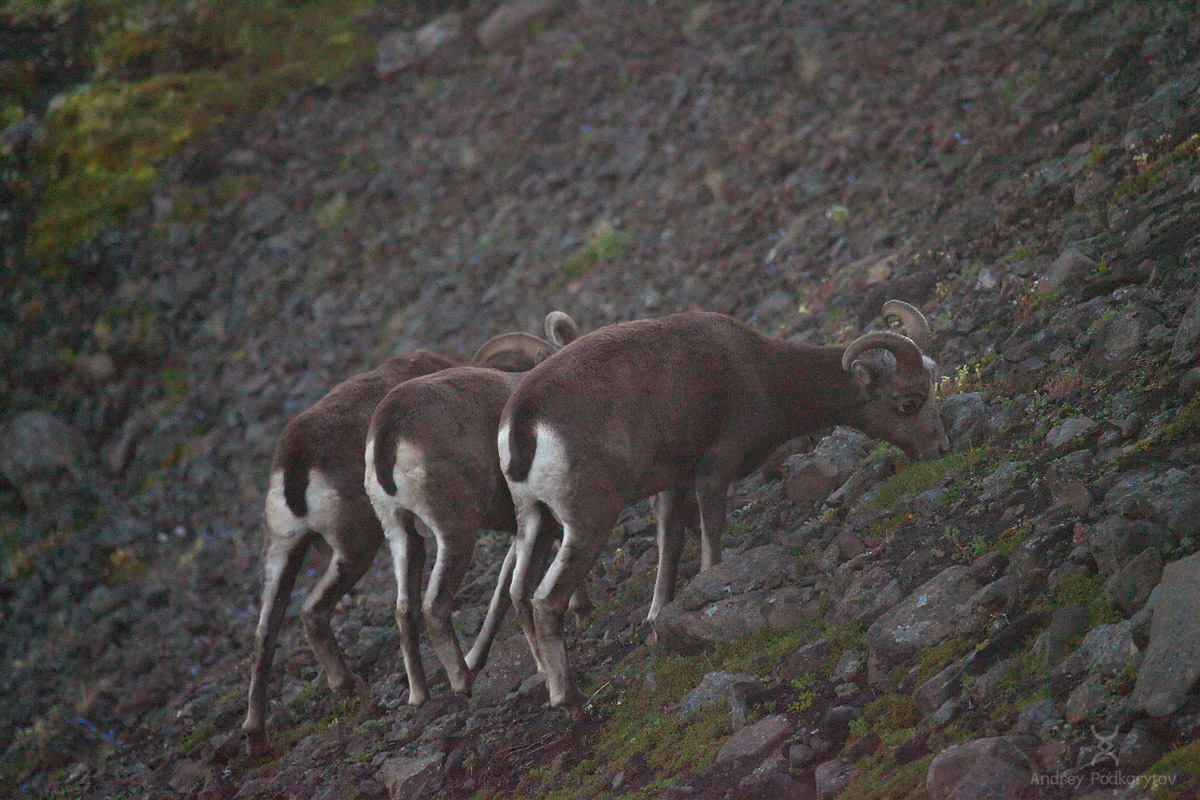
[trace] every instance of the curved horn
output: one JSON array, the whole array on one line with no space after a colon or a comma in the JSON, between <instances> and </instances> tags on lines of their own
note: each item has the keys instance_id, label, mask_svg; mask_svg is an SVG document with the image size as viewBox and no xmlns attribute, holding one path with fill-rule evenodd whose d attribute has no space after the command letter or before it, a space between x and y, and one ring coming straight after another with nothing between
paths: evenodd
<instances>
[{"instance_id":1,"label":"curved horn","mask_svg":"<svg viewBox=\"0 0 1200 800\"><path fill-rule=\"evenodd\" d=\"M922 351L928 348L932 338L932 331L929 322L919 309L903 301L892 299L884 303L881 314L885 321L890 316L894 316L900 319L907 335Z\"/></svg>"},{"instance_id":2,"label":"curved horn","mask_svg":"<svg viewBox=\"0 0 1200 800\"><path fill-rule=\"evenodd\" d=\"M914 341L905 336L892 332L875 331L866 334L853 341L845 350L842 359L843 369L849 371L852 364L859 354L868 349L886 349L893 353L901 370L907 372L913 372L924 369L924 365L922 353Z\"/></svg>"},{"instance_id":3,"label":"curved horn","mask_svg":"<svg viewBox=\"0 0 1200 800\"><path fill-rule=\"evenodd\" d=\"M556 346L560 348L570 343L579 337L579 330L573 319L566 312L552 311L547 316L545 320L545 330L547 338Z\"/></svg>"},{"instance_id":4,"label":"curved horn","mask_svg":"<svg viewBox=\"0 0 1200 800\"><path fill-rule=\"evenodd\" d=\"M525 353L531 356L536 362L555 352L559 349L556 345L530 334L517 332L498 335L489 340L479 348L469 363L474 366L483 366L490 359L501 353L516 352Z\"/></svg>"}]
</instances>

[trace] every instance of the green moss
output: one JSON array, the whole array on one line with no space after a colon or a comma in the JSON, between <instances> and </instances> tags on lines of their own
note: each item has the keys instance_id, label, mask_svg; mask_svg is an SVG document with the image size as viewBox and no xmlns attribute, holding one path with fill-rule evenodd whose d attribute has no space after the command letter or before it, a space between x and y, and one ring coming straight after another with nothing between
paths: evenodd
<instances>
[{"instance_id":1,"label":"green moss","mask_svg":"<svg viewBox=\"0 0 1200 800\"><path fill-rule=\"evenodd\" d=\"M576 250L559 268L560 283L570 282L582 278L597 266L608 263L620 256L629 238L629 233L618 228L607 220L600 220L589 232L586 239Z\"/></svg>"},{"instance_id":2,"label":"green moss","mask_svg":"<svg viewBox=\"0 0 1200 800\"><path fill-rule=\"evenodd\" d=\"M64 274L70 254L144 202L155 182L160 164L184 143L216 125L258 112L298 85L327 81L369 46L360 12L374 6L370 0L338 0L326 3L261 3L248 0L198 0L182 10L173 5L110 0L98 3L82 17L86 37L97 42L95 78L49 109L36 158L42 189L36 198L37 210L28 232L27 253L39 261L46 275Z\"/></svg>"},{"instance_id":3,"label":"green moss","mask_svg":"<svg viewBox=\"0 0 1200 800\"><path fill-rule=\"evenodd\" d=\"M1073 605L1081 605L1088 608L1092 615L1094 625L1113 621L1117 616L1106 600L1103 592L1104 576L1097 574L1090 575L1071 575L1061 579L1053 589L1039 598L1034 605L1034 610L1047 611Z\"/></svg>"},{"instance_id":4,"label":"green moss","mask_svg":"<svg viewBox=\"0 0 1200 800\"><path fill-rule=\"evenodd\" d=\"M914 462L900 470L881 485L867 505L868 510L878 510L891 507L902 498L920 493L937 485L944 479L947 473L968 468L980 461L985 454L982 448L976 447L957 451L945 457L934 460Z\"/></svg>"},{"instance_id":5,"label":"green moss","mask_svg":"<svg viewBox=\"0 0 1200 800\"><path fill-rule=\"evenodd\" d=\"M973 649L973 644L968 640L957 637L953 637L938 645L925 649L917 660L917 682L922 683L935 675L958 658Z\"/></svg>"},{"instance_id":6,"label":"green moss","mask_svg":"<svg viewBox=\"0 0 1200 800\"><path fill-rule=\"evenodd\" d=\"M217 728L213 722L205 720L198 725L180 745L180 750L184 753L188 753L209 740L217 733Z\"/></svg>"},{"instance_id":7,"label":"green moss","mask_svg":"<svg viewBox=\"0 0 1200 800\"><path fill-rule=\"evenodd\" d=\"M1162 776L1162 780L1151 786L1153 796L1159 798L1175 798L1195 795L1200 789L1200 739L1173 749L1145 772L1146 776Z\"/></svg>"}]
</instances>

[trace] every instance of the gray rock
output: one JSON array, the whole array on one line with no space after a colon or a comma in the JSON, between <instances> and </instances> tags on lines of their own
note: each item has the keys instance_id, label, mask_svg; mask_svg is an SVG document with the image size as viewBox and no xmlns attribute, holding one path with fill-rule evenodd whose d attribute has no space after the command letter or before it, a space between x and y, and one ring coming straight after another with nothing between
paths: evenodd
<instances>
[{"instance_id":1,"label":"gray rock","mask_svg":"<svg viewBox=\"0 0 1200 800\"><path fill-rule=\"evenodd\" d=\"M838 623L856 623L869 624L889 608L899 603L903 596L900 584L885 568L876 563L865 570L847 573L853 576L847 586L840 591L831 592L837 599L833 608L832 617Z\"/></svg>"},{"instance_id":2,"label":"gray rock","mask_svg":"<svg viewBox=\"0 0 1200 800\"><path fill-rule=\"evenodd\" d=\"M926 778L927 789L934 800L1006 800L1018 796L1029 787L1032 774L1032 762L1016 745L1004 738L994 737L975 740L962 745L954 745L940 752L930 764Z\"/></svg>"},{"instance_id":3,"label":"gray rock","mask_svg":"<svg viewBox=\"0 0 1200 800\"><path fill-rule=\"evenodd\" d=\"M1044 296L1052 295L1069 286L1076 285L1095 268L1095 263L1074 246L1061 253L1040 278L1036 285L1036 291Z\"/></svg>"},{"instance_id":4,"label":"gray rock","mask_svg":"<svg viewBox=\"0 0 1200 800\"><path fill-rule=\"evenodd\" d=\"M1088 538L1095 560L1102 573L1111 574L1118 572L1140 553L1150 548L1165 550L1175 544L1174 537L1163 527L1147 520L1133 520L1120 516L1113 516L1104 519L1093 527Z\"/></svg>"},{"instance_id":5,"label":"gray rock","mask_svg":"<svg viewBox=\"0 0 1200 800\"><path fill-rule=\"evenodd\" d=\"M1128 368L1131 361L1143 350L1146 327L1136 313L1123 312L1109 322L1104 332L1103 346L1100 351L1097 366L1104 370L1120 370Z\"/></svg>"},{"instance_id":6,"label":"gray rock","mask_svg":"<svg viewBox=\"0 0 1200 800\"><path fill-rule=\"evenodd\" d=\"M1106 581L1104 585L1105 596L1111 606L1125 613L1131 613L1142 607L1159 581L1162 573L1163 563L1157 547L1150 547L1143 551Z\"/></svg>"},{"instance_id":7,"label":"gray rock","mask_svg":"<svg viewBox=\"0 0 1200 800\"><path fill-rule=\"evenodd\" d=\"M1086 671L1098 673L1105 676L1113 676L1130 666L1136 666L1141 654L1132 638L1130 621L1126 620L1118 623L1099 625L1088 632L1080 646L1061 663L1055 671L1059 674L1073 674Z\"/></svg>"},{"instance_id":8,"label":"gray rock","mask_svg":"<svg viewBox=\"0 0 1200 800\"><path fill-rule=\"evenodd\" d=\"M1068 644L1088 629L1091 621L1091 613L1085 606L1071 605L1056 610L1045 630L1036 639L1033 646L1033 652L1041 657L1043 663L1048 667L1054 666L1069 654Z\"/></svg>"},{"instance_id":9,"label":"gray rock","mask_svg":"<svg viewBox=\"0 0 1200 800\"><path fill-rule=\"evenodd\" d=\"M725 742L718 753L716 759L717 764L740 759L761 758L780 746L793 729L792 723L783 715L776 714L767 717L738 731Z\"/></svg>"},{"instance_id":10,"label":"gray rock","mask_svg":"<svg viewBox=\"0 0 1200 800\"><path fill-rule=\"evenodd\" d=\"M67 476L79 482L82 478L81 457L84 453L83 440L69 427L55 416L38 409L19 413L0 437L0 472L21 494L27 505L36 505L37 486Z\"/></svg>"},{"instance_id":11,"label":"gray rock","mask_svg":"<svg viewBox=\"0 0 1200 800\"><path fill-rule=\"evenodd\" d=\"M1142 773L1165 755L1169 748L1167 742L1147 729L1144 723L1136 723L1124 737L1117 753L1122 771L1134 775Z\"/></svg>"},{"instance_id":12,"label":"gray rock","mask_svg":"<svg viewBox=\"0 0 1200 800\"><path fill-rule=\"evenodd\" d=\"M419 798L429 796L436 787L440 774L444 756L439 753L422 756L396 756L385 761L375 775L385 786L391 800L415 800Z\"/></svg>"},{"instance_id":13,"label":"gray rock","mask_svg":"<svg viewBox=\"0 0 1200 800\"><path fill-rule=\"evenodd\" d=\"M815 760L816 754L814 750L806 744L800 743L795 743L788 750L788 765L794 771L799 771L805 768Z\"/></svg>"},{"instance_id":14,"label":"gray rock","mask_svg":"<svg viewBox=\"0 0 1200 800\"><path fill-rule=\"evenodd\" d=\"M929 718L929 723L935 727L943 727L947 725L961 712L962 708L961 704L956 699L952 698L945 701Z\"/></svg>"},{"instance_id":15,"label":"gray rock","mask_svg":"<svg viewBox=\"0 0 1200 800\"><path fill-rule=\"evenodd\" d=\"M734 641L766 627L784 630L793 629L822 612L815 592L811 587L783 586L790 557L780 545L765 545L728 558L713 568L701 573L679 592L675 600L666 606L654 626L659 641L672 650L690 652L709 644Z\"/></svg>"},{"instance_id":16,"label":"gray rock","mask_svg":"<svg viewBox=\"0 0 1200 800\"><path fill-rule=\"evenodd\" d=\"M945 703L959 693L961 686L961 678L971 658L962 658L953 662L917 688L913 695L914 706L925 717L930 717Z\"/></svg>"},{"instance_id":17,"label":"gray rock","mask_svg":"<svg viewBox=\"0 0 1200 800\"><path fill-rule=\"evenodd\" d=\"M791 653L784 663L781 672L788 679L795 679L805 675L816 673L832 652L833 639L829 637L822 637L799 648Z\"/></svg>"},{"instance_id":18,"label":"gray rock","mask_svg":"<svg viewBox=\"0 0 1200 800\"><path fill-rule=\"evenodd\" d=\"M1181 376L1179 384L1179 393L1182 398L1187 399L1195 395L1200 388L1200 367L1195 367L1188 370Z\"/></svg>"},{"instance_id":19,"label":"gray rock","mask_svg":"<svg viewBox=\"0 0 1200 800\"><path fill-rule=\"evenodd\" d=\"M994 432L991 413L979 392L952 395L943 401L940 411L947 435L954 449L973 446Z\"/></svg>"},{"instance_id":20,"label":"gray rock","mask_svg":"<svg viewBox=\"0 0 1200 800\"><path fill-rule=\"evenodd\" d=\"M535 673L537 667L523 633L518 632L496 642L483 669L476 678L472 690L473 705L485 707L498 704L511 692L517 689L525 678Z\"/></svg>"},{"instance_id":21,"label":"gray rock","mask_svg":"<svg viewBox=\"0 0 1200 800\"><path fill-rule=\"evenodd\" d=\"M1047 434L1045 440L1047 445L1054 450L1061 450L1076 440L1088 435L1097 427L1096 421L1088 417L1075 417L1068 419L1052 428Z\"/></svg>"},{"instance_id":22,"label":"gray rock","mask_svg":"<svg viewBox=\"0 0 1200 800\"><path fill-rule=\"evenodd\" d=\"M1196 536L1200 531L1200 482L1193 473L1177 468L1170 468L1159 474L1154 474L1153 470L1143 470L1124 475L1105 494L1105 506L1111 512L1130 517L1147 517L1165 526L1176 537Z\"/></svg>"},{"instance_id":23,"label":"gray rock","mask_svg":"<svg viewBox=\"0 0 1200 800\"><path fill-rule=\"evenodd\" d=\"M787 763L782 751L767 756L762 763L738 783L740 788L748 792L753 792L761 796L776 797L800 797L803 787L787 771Z\"/></svg>"},{"instance_id":24,"label":"gray rock","mask_svg":"<svg viewBox=\"0 0 1200 800\"><path fill-rule=\"evenodd\" d=\"M463 16L452 11L421 27L415 34L404 30L392 31L383 37L377 49L376 60L376 72L382 78L389 78L409 68L424 62L436 51L459 37L463 23Z\"/></svg>"},{"instance_id":25,"label":"gray rock","mask_svg":"<svg viewBox=\"0 0 1200 800\"><path fill-rule=\"evenodd\" d=\"M534 22L549 20L559 12L562 6L561 0L510 0L491 13L477 29L477 37L482 47L487 50L495 50L527 29Z\"/></svg>"},{"instance_id":26,"label":"gray rock","mask_svg":"<svg viewBox=\"0 0 1200 800\"><path fill-rule=\"evenodd\" d=\"M1020 732L1038 735L1043 729L1047 730L1061 724L1063 719L1053 701L1049 699L1041 699L1024 708L1018 715L1017 728Z\"/></svg>"},{"instance_id":27,"label":"gray rock","mask_svg":"<svg viewBox=\"0 0 1200 800\"><path fill-rule=\"evenodd\" d=\"M853 679L862 667L864 660L864 655L860 651L848 650L842 654L834 668L830 680L835 683L841 683Z\"/></svg>"},{"instance_id":28,"label":"gray rock","mask_svg":"<svg viewBox=\"0 0 1200 800\"><path fill-rule=\"evenodd\" d=\"M248 231L253 234L263 233L272 227L282 219L288 211L285 205L274 193L264 192L250 200L244 205L241 212L243 221Z\"/></svg>"},{"instance_id":29,"label":"gray rock","mask_svg":"<svg viewBox=\"0 0 1200 800\"><path fill-rule=\"evenodd\" d=\"M785 463L785 491L789 500L799 505L805 505L822 500L848 479L867 452L867 437L858 431L839 427L823 439L812 452L791 456Z\"/></svg>"},{"instance_id":30,"label":"gray rock","mask_svg":"<svg viewBox=\"0 0 1200 800\"><path fill-rule=\"evenodd\" d=\"M1195 360L1200 352L1200 300L1200 293L1196 293L1179 323L1171 353L1173 360L1182 365L1186 365Z\"/></svg>"},{"instance_id":31,"label":"gray rock","mask_svg":"<svg viewBox=\"0 0 1200 800\"><path fill-rule=\"evenodd\" d=\"M764 692L764 687L758 679L746 674L720 671L706 674L699 685L685 696L679 712L681 717L722 702L730 706L733 717L733 726L736 731L745 725L747 701Z\"/></svg>"},{"instance_id":32,"label":"gray rock","mask_svg":"<svg viewBox=\"0 0 1200 800\"><path fill-rule=\"evenodd\" d=\"M872 658L884 664L894 665L905 662L919 653L944 641L952 636L965 635L980 622L969 615L969 600L981 587L967 566L955 566L947 569L923 585L869 627L866 639Z\"/></svg>"},{"instance_id":33,"label":"gray rock","mask_svg":"<svg viewBox=\"0 0 1200 800\"><path fill-rule=\"evenodd\" d=\"M389 78L418 63L420 56L415 35L409 30L397 30L389 33L381 39L377 48L375 68L380 78Z\"/></svg>"},{"instance_id":34,"label":"gray rock","mask_svg":"<svg viewBox=\"0 0 1200 800\"><path fill-rule=\"evenodd\" d=\"M1130 699L1130 708L1154 716L1167 716L1180 708L1200 677L1200 615L1196 611L1200 606L1200 552L1167 565L1163 571L1163 578L1150 599L1153 612L1149 646Z\"/></svg>"},{"instance_id":35,"label":"gray rock","mask_svg":"<svg viewBox=\"0 0 1200 800\"><path fill-rule=\"evenodd\" d=\"M849 779L852 768L851 764L843 759L835 759L821 763L816 769L814 777L817 793L820 798L834 798L842 791Z\"/></svg>"},{"instance_id":36,"label":"gray rock","mask_svg":"<svg viewBox=\"0 0 1200 800\"><path fill-rule=\"evenodd\" d=\"M1111 692L1107 689L1104 679L1096 675L1089 675L1077 686L1070 693L1064 705L1064 716L1067 723L1076 724L1084 720L1090 715L1098 713L1107 700L1111 697Z\"/></svg>"},{"instance_id":37,"label":"gray rock","mask_svg":"<svg viewBox=\"0 0 1200 800\"><path fill-rule=\"evenodd\" d=\"M1009 492L1020 478L1027 474L1029 462L1021 461L1016 462L1007 462L1000 465L990 474L983 478L980 485L982 490L979 498L982 503L991 503Z\"/></svg>"}]
</instances>

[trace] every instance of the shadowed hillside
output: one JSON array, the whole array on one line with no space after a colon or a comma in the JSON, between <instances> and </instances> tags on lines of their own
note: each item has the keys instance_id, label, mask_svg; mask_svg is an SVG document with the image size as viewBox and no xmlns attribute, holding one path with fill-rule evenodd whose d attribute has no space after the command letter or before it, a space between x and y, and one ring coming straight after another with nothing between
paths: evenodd
<instances>
[{"instance_id":1,"label":"shadowed hillside","mask_svg":"<svg viewBox=\"0 0 1200 800\"><path fill-rule=\"evenodd\" d=\"M0 24L0 165L4 186L0 370L0 788L13 797L779 798L1196 797L1200 787L1200 555L1200 295L1200 30L1189 2L637 2L279 3L222 2L70 5L58 17L10 0ZM330 695L294 612L325 564L315 552L305 564L272 673L269 756L247 758L240 734L261 582L262 508L272 450L286 422L346 377L417 346L460 359L502 330L538 332L547 310L566 310L585 333L609 323L697 308L728 313L773 336L836 345L882 325L881 304L893 296L919 306L932 322L950 456L921 463L847 429L789 444L732 491L724 563L700 576L697 537L688 536L678 594L657 645L644 621L654 585L655 531L647 502L626 510L590 579L597 614L568 635L572 666L593 704L576 723L547 706L522 634L508 622L470 700L455 699L428 644L433 700L410 709L394 614L395 589L386 552L337 610L333 629L368 691L350 700ZM465 640L478 630L509 536L487 533L463 586L454 623Z\"/></svg>"}]
</instances>

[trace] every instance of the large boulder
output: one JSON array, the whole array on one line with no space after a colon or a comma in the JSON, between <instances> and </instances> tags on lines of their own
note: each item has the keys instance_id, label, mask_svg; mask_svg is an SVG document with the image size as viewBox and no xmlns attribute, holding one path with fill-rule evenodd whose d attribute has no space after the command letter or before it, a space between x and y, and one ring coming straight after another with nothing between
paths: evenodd
<instances>
[{"instance_id":1,"label":"large boulder","mask_svg":"<svg viewBox=\"0 0 1200 800\"><path fill-rule=\"evenodd\" d=\"M785 715L776 714L767 717L743 728L731 736L723 745L717 755L716 760L718 764L729 761L760 759L782 744L794 727Z\"/></svg>"},{"instance_id":2,"label":"large boulder","mask_svg":"<svg viewBox=\"0 0 1200 800\"><path fill-rule=\"evenodd\" d=\"M487 50L497 49L514 39L536 22L545 22L557 14L563 6L562 0L509 0L490 14L479 27L476 33L481 46Z\"/></svg>"},{"instance_id":3,"label":"large boulder","mask_svg":"<svg viewBox=\"0 0 1200 800\"><path fill-rule=\"evenodd\" d=\"M927 789L934 800L1008 800L1022 795L1029 787L1033 774L1032 763L1022 750L1006 738L992 737L971 741L962 745L953 745L939 753L930 764L926 779Z\"/></svg>"},{"instance_id":4,"label":"large boulder","mask_svg":"<svg viewBox=\"0 0 1200 800\"><path fill-rule=\"evenodd\" d=\"M866 641L872 658L877 664L894 665L906 662L920 653L954 636L962 636L975 628L980 622L971 615L971 599L982 587L968 566L959 565L948 568L927 582L874 622L867 631Z\"/></svg>"},{"instance_id":5,"label":"large boulder","mask_svg":"<svg viewBox=\"0 0 1200 800\"><path fill-rule=\"evenodd\" d=\"M57 417L41 410L30 410L18 414L0 435L0 475L16 488L27 505L38 505L37 499L47 486L67 477L76 481L82 480L82 458L84 447L82 438Z\"/></svg>"},{"instance_id":6,"label":"large boulder","mask_svg":"<svg viewBox=\"0 0 1200 800\"><path fill-rule=\"evenodd\" d=\"M866 454L868 439L865 435L852 429L839 427L823 439L812 452L794 455L787 459L785 489L788 499L799 505L805 505L821 501L848 479Z\"/></svg>"},{"instance_id":7,"label":"large boulder","mask_svg":"<svg viewBox=\"0 0 1200 800\"><path fill-rule=\"evenodd\" d=\"M778 545L765 545L733 556L697 576L679 592L675 600L664 608L654 627L659 641L672 650L688 652L710 644L733 642L763 628L793 629L820 612L814 590L786 584L787 573L793 562L785 549Z\"/></svg>"},{"instance_id":8,"label":"large boulder","mask_svg":"<svg viewBox=\"0 0 1200 800\"><path fill-rule=\"evenodd\" d=\"M1149 645L1129 701L1131 709L1155 716L1166 716L1178 710L1195 687L1200 675L1200 592L1200 552L1166 565L1162 579L1152 594L1149 605L1153 608Z\"/></svg>"}]
</instances>

